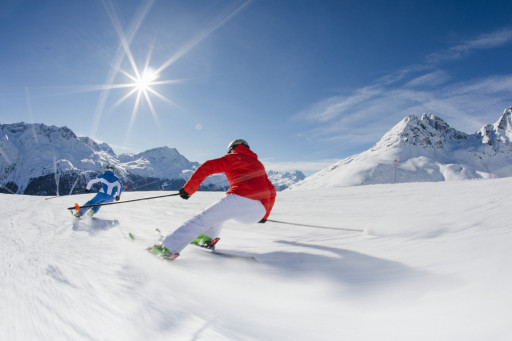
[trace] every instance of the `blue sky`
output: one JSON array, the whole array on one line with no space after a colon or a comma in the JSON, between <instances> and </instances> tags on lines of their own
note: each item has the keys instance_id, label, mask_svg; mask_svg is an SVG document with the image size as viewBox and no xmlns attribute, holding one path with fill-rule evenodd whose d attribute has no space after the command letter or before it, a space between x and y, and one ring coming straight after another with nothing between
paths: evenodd
<instances>
[{"instance_id":1,"label":"blue sky","mask_svg":"<svg viewBox=\"0 0 512 341\"><path fill-rule=\"evenodd\" d=\"M229 140L244 137L268 168L280 170L298 169L310 173L338 160L370 148L392 127L408 114L434 113L459 130L472 134L486 124L497 121L503 110L512 105L512 1L435 1L207 0L88 1L68 0L40 1L30 0L0 2L0 123L33 122L69 127L80 136L89 136L112 145L116 153L137 152L160 146L176 147L188 160L200 162L223 155Z\"/></svg>"}]
</instances>

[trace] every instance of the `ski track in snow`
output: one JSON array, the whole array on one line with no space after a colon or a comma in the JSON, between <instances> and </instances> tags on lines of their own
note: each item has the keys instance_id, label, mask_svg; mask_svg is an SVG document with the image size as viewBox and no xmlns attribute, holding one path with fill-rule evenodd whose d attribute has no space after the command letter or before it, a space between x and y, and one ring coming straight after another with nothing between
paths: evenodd
<instances>
[{"instance_id":1,"label":"ski track in snow","mask_svg":"<svg viewBox=\"0 0 512 341\"><path fill-rule=\"evenodd\" d=\"M257 257L259 263L216 256L188 247L174 263L163 262L143 249L159 240L156 227L166 234L219 198L223 193L199 192L187 201L174 197L103 207L94 218L74 219L65 208L88 201L92 194L61 197L50 200L40 197L1 194L2 220L0 231L0 300L0 340L383 340L510 340L512 336L511 318L512 314L512 225L509 218L512 178L493 180L342 187L325 190L297 190L280 192L271 218L277 220L343 228L365 229L368 233L350 232L271 223L246 226L228 221L222 234L218 249L233 250ZM122 200L148 197L163 192L126 192ZM135 234L135 241L127 237L128 232Z\"/></svg>"}]
</instances>

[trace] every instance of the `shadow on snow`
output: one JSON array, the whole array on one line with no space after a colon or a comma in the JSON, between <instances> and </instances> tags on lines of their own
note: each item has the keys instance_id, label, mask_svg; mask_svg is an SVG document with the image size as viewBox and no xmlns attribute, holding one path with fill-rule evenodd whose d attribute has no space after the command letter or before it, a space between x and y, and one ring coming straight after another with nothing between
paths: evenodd
<instances>
[{"instance_id":1,"label":"shadow on snow","mask_svg":"<svg viewBox=\"0 0 512 341\"><path fill-rule=\"evenodd\" d=\"M72 229L75 231L85 231L89 232L89 234L93 235L99 232L108 230L120 224L117 219L112 220L93 217L91 218L86 218L76 219L73 223Z\"/></svg>"},{"instance_id":2,"label":"shadow on snow","mask_svg":"<svg viewBox=\"0 0 512 341\"><path fill-rule=\"evenodd\" d=\"M378 293L383 289L406 288L401 294L415 296L440 286L445 287L455 285L458 281L448 276L431 273L413 268L400 262L384 259L349 250L311 244L283 241L275 241L278 243L325 252L325 256L317 253L283 251L261 254L256 256L259 262L278 269L280 274L287 276L316 278L320 276L341 285L343 289L360 294Z\"/></svg>"}]
</instances>

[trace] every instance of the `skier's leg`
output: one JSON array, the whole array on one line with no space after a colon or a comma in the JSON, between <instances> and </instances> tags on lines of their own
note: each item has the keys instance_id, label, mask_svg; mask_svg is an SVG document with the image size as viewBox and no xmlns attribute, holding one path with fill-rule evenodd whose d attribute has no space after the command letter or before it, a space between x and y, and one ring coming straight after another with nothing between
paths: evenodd
<instances>
[{"instance_id":1,"label":"skier's leg","mask_svg":"<svg viewBox=\"0 0 512 341\"><path fill-rule=\"evenodd\" d=\"M94 197L83 205L84 206L93 205L97 204L100 199L99 193L97 193ZM91 209L88 207L85 208L80 208L80 209L79 213L81 217Z\"/></svg>"},{"instance_id":2,"label":"skier's leg","mask_svg":"<svg viewBox=\"0 0 512 341\"><path fill-rule=\"evenodd\" d=\"M244 224L253 224L258 222L266 215L266 211L263 205L260 201L250 199L229 193L227 200L233 208L230 209L229 216L226 220L233 219ZM204 231L203 233L212 239L218 238L223 227L223 223L211 226L208 230Z\"/></svg>"},{"instance_id":3,"label":"skier's leg","mask_svg":"<svg viewBox=\"0 0 512 341\"><path fill-rule=\"evenodd\" d=\"M221 231L223 226L223 224L217 224L212 226L202 233L211 239L214 239L218 237L219 237Z\"/></svg>"},{"instance_id":4,"label":"skier's leg","mask_svg":"<svg viewBox=\"0 0 512 341\"><path fill-rule=\"evenodd\" d=\"M233 211L232 219L244 224L254 224L259 222L266 214L266 210L263 204L259 200L254 200L239 196L234 196L237 201L238 210Z\"/></svg>"},{"instance_id":5,"label":"skier's leg","mask_svg":"<svg viewBox=\"0 0 512 341\"><path fill-rule=\"evenodd\" d=\"M108 195L104 193L99 192L90 200L83 205L83 206L94 205L98 204L111 202L113 201L113 197ZM79 212L82 217L91 208L81 208ZM92 207L93 212L95 213L99 210L100 206Z\"/></svg>"},{"instance_id":6,"label":"skier's leg","mask_svg":"<svg viewBox=\"0 0 512 341\"><path fill-rule=\"evenodd\" d=\"M104 193L98 193L98 197L99 195L100 197L97 202L97 204L100 204L109 203L114 201L114 197L111 196ZM96 206L91 209L94 213L95 214L100 210L101 206Z\"/></svg>"},{"instance_id":7,"label":"skier's leg","mask_svg":"<svg viewBox=\"0 0 512 341\"><path fill-rule=\"evenodd\" d=\"M234 219L247 224L256 223L265 215L265 209L261 202L232 194L228 194L223 198L186 222L173 233L164 239L163 244L173 253L178 253L182 250L201 233L205 233L210 237L216 238L222 229L222 224L229 219ZM215 235L208 235L206 231Z\"/></svg>"},{"instance_id":8,"label":"skier's leg","mask_svg":"<svg viewBox=\"0 0 512 341\"><path fill-rule=\"evenodd\" d=\"M176 230L165 238L163 242L164 246L168 248L173 253L178 253L182 250L192 241L202 233L207 230L212 226L222 225L223 222L228 219L224 210L223 199L206 209L183 224Z\"/></svg>"}]
</instances>

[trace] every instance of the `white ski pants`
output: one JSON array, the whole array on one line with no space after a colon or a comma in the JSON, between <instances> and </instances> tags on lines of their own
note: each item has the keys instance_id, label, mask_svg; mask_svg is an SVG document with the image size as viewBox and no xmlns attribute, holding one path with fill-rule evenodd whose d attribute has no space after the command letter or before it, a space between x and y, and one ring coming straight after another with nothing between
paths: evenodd
<instances>
[{"instance_id":1,"label":"white ski pants","mask_svg":"<svg viewBox=\"0 0 512 341\"><path fill-rule=\"evenodd\" d=\"M234 194L227 194L226 196L186 222L171 234L166 237L163 242L164 246L169 249L172 253L180 253L185 247L202 233L213 239L218 237L221 231L223 223L228 220L233 219L244 224L253 224L258 222L266 215L266 209L260 201L250 199Z\"/></svg>"}]
</instances>

